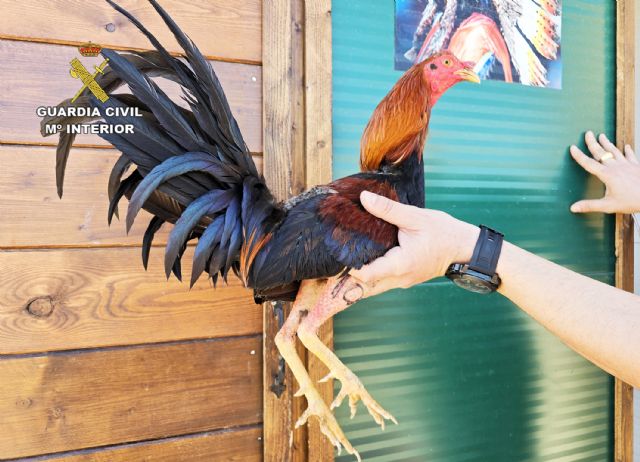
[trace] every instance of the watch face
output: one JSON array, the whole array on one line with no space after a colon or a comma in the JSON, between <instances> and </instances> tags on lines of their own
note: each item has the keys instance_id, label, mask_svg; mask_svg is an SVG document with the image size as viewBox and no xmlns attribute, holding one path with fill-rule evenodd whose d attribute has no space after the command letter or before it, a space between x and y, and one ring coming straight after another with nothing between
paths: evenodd
<instances>
[{"instance_id":1,"label":"watch face","mask_svg":"<svg viewBox=\"0 0 640 462\"><path fill-rule=\"evenodd\" d=\"M460 287L473 292L485 294L493 291L493 287L490 283L470 274L460 274L452 281Z\"/></svg>"}]
</instances>

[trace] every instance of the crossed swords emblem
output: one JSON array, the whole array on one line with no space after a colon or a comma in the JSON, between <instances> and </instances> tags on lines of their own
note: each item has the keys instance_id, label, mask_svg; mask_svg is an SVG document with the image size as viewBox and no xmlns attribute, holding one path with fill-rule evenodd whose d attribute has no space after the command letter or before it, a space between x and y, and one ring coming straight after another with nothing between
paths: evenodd
<instances>
[{"instance_id":1,"label":"crossed swords emblem","mask_svg":"<svg viewBox=\"0 0 640 462\"><path fill-rule=\"evenodd\" d=\"M80 79L83 84L82 88L78 91L70 102L74 102L83 92L87 87L95 97L103 103L107 101L109 97L107 94L99 85L95 80L98 74L103 74L105 66L107 65L109 60L105 59L100 65L94 66L95 70L95 73L91 74L83 65L78 58L73 58L70 63L71 64L70 75L75 79Z\"/></svg>"}]
</instances>

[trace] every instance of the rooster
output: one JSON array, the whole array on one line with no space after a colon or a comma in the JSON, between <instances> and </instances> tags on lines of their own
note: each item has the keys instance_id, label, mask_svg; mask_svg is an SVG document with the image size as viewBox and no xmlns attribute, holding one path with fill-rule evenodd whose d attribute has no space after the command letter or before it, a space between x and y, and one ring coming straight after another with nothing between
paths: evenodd
<instances>
[{"instance_id":1,"label":"rooster","mask_svg":"<svg viewBox=\"0 0 640 462\"><path fill-rule=\"evenodd\" d=\"M425 197L422 155L432 108L445 91L460 81L480 82L476 74L450 52L439 53L408 70L377 107L363 134L361 150L362 172L310 190L283 203L277 203L254 164L217 77L207 60L155 0L149 0L184 50L185 58L174 58L138 20L111 0L107 0L148 38L156 50L121 52L105 49L101 51L109 66L95 80L111 97L103 104L86 91L75 102L63 101L58 107L98 107L100 117L49 117L42 120L43 135L45 125L90 122L100 124L133 124L134 133L115 134L106 132L100 135L123 153L111 171L109 182L109 223L117 211L117 203L125 195L129 200L126 222L127 231L142 208L153 215L143 238L142 257L145 268L154 234L164 222L174 224L167 243L164 262L167 276L173 271L180 278L180 260L188 240L196 239L191 280L192 285L204 271L216 282L234 272L254 291L256 301L294 300L292 310L274 341L301 388L296 396L305 396L309 405L295 426L303 425L312 416L318 419L323 433L336 445L361 459L340 428L331 411L348 396L353 414L360 399L378 424L396 420L372 398L355 375L317 338L317 330L327 319L368 295L368 288L347 273L350 269L362 267L397 245L397 228L365 212L358 199L364 189L407 204L423 207ZM340 380L343 387L330 407L323 401L295 349L295 336L330 369L329 377ZM74 136L63 129L58 146L56 167L58 192L62 197L63 175ZM189 109L176 105L149 76L161 76L181 84ZM119 115L107 108L132 108L137 108L142 117ZM122 84L128 84L132 94L112 94Z\"/></svg>"}]
</instances>

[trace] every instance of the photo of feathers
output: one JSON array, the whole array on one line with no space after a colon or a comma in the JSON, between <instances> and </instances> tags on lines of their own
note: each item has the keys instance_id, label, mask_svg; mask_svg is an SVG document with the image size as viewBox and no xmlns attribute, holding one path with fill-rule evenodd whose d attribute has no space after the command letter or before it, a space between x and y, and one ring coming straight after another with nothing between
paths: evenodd
<instances>
[{"instance_id":1,"label":"photo of feathers","mask_svg":"<svg viewBox=\"0 0 640 462\"><path fill-rule=\"evenodd\" d=\"M562 88L561 29L561 0L397 0L395 16L395 70L405 70L439 51L447 49L453 52L458 58L475 64L474 69L481 78L558 89Z\"/></svg>"}]
</instances>

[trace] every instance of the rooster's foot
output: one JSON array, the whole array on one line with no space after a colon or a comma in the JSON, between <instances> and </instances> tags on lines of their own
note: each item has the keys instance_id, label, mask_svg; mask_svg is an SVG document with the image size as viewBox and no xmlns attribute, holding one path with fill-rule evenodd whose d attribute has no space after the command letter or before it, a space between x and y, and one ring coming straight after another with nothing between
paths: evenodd
<instances>
[{"instance_id":1,"label":"rooster's foot","mask_svg":"<svg viewBox=\"0 0 640 462\"><path fill-rule=\"evenodd\" d=\"M398 424L397 420L394 417L372 398L359 379L354 373L345 368L345 371L337 372L331 372L319 382L323 382L333 378L340 380L342 386L340 391L329 408L332 409L339 407L347 396L349 397L349 404L352 418L356 415L357 407L357 403L360 399L377 424L384 430L385 426L385 419Z\"/></svg>"},{"instance_id":2,"label":"rooster's foot","mask_svg":"<svg viewBox=\"0 0 640 462\"><path fill-rule=\"evenodd\" d=\"M359 454L350 443L344 434L335 417L316 389L310 388L306 390L301 389L294 396L305 396L307 400L308 406L302 415L295 424L295 429L307 423L310 417L314 416L317 418L321 431L331 442L338 450L338 454L340 454L342 445L348 453L353 455L357 458L358 462L362 462Z\"/></svg>"}]
</instances>

